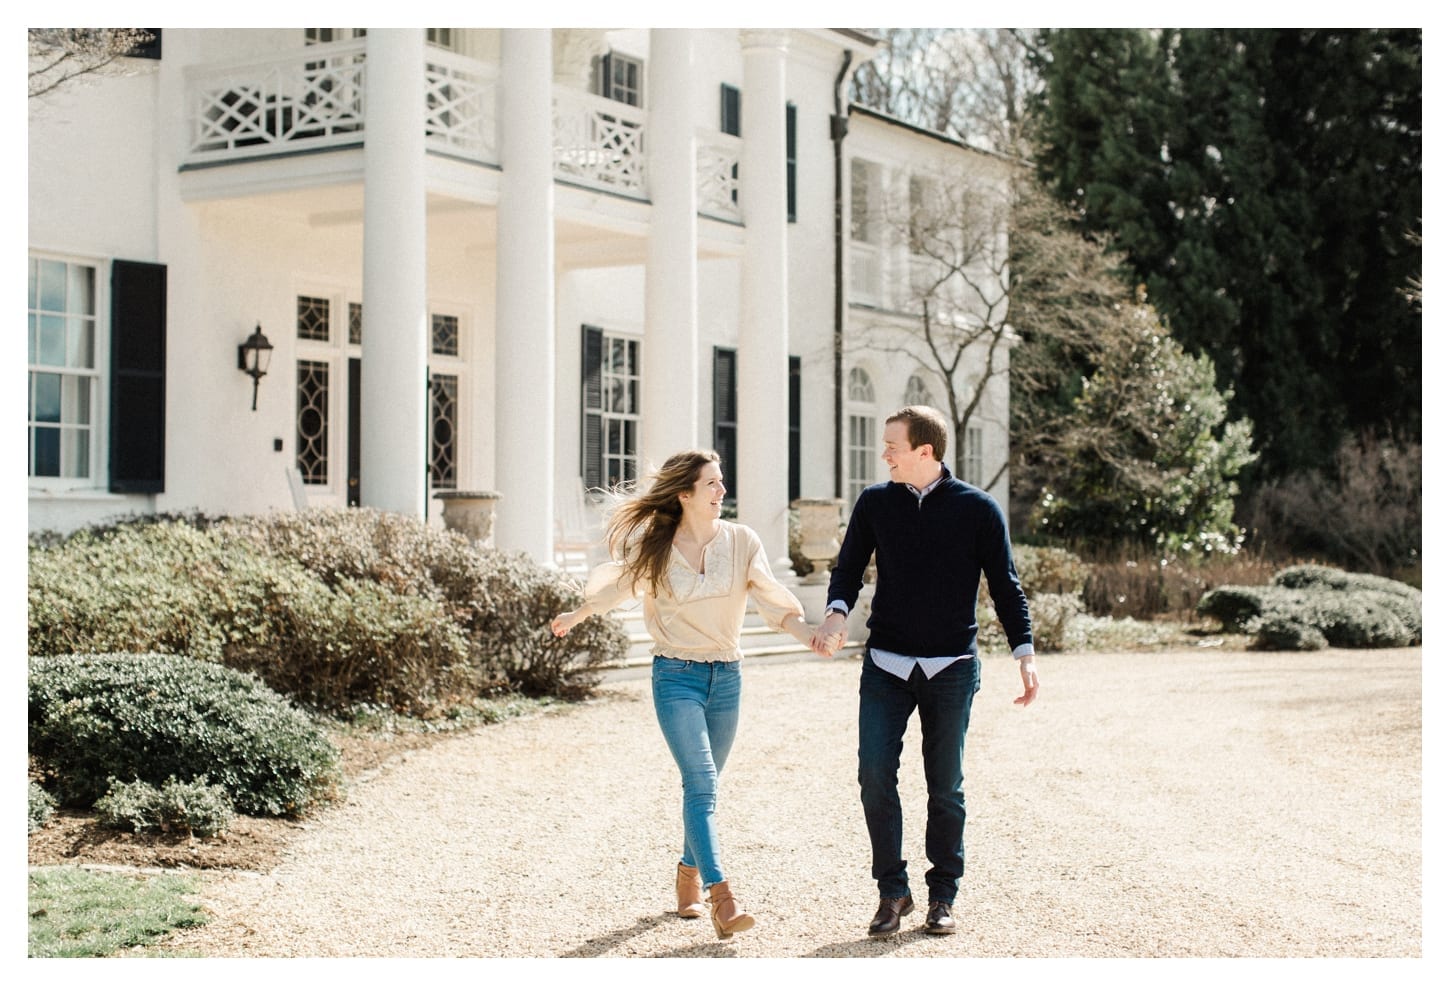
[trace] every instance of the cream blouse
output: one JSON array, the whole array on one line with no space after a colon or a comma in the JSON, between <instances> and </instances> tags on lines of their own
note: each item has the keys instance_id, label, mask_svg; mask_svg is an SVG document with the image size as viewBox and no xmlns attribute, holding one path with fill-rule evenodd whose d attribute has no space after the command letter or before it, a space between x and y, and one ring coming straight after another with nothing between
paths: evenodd
<instances>
[{"instance_id":1,"label":"cream blouse","mask_svg":"<svg viewBox=\"0 0 1450 986\"><path fill-rule=\"evenodd\" d=\"M673 547L666 577L667 586L658 596L643 590L644 626L655 644L655 654L694 662L737 661L743 657L739 642L748 596L767 625L781 631L791 616L804 618L802 604L772 575L760 537L749 527L721 520L716 534L704 547L703 572L695 571L679 550ZM622 563L612 561L593 568L584 587L585 603L591 613L604 613L638 595L625 577Z\"/></svg>"}]
</instances>

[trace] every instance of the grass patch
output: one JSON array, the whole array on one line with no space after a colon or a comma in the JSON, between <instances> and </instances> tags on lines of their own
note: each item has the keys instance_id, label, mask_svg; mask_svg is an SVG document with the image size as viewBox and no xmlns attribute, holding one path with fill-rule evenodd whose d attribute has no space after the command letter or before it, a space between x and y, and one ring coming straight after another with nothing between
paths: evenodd
<instances>
[{"instance_id":1,"label":"grass patch","mask_svg":"<svg viewBox=\"0 0 1450 986\"><path fill-rule=\"evenodd\" d=\"M53 867L32 871L29 876L29 957L103 957L153 944L175 930L204 924L208 919L200 907L186 898L197 889L194 880L172 875L138 875L92 871L71 867Z\"/></svg>"}]
</instances>

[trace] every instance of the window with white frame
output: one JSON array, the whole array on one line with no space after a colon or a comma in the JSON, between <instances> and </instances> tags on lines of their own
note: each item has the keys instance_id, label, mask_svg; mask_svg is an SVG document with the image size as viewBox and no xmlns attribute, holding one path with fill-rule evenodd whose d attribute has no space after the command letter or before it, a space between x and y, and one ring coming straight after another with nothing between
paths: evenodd
<instances>
[{"instance_id":1,"label":"window with white frame","mask_svg":"<svg viewBox=\"0 0 1450 986\"><path fill-rule=\"evenodd\" d=\"M643 60L611 51L594 59L594 90L598 95L636 107L643 105L644 65Z\"/></svg>"},{"instance_id":2,"label":"window with white frame","mask_svg":"<svg viewBox=\"0 0 1450 986\"><path fill-rule=\"evenodd\" d=\"M332 407L340 374L336 368L337 356L334 328L334 300L328 296L310 293L297 295L295 325L298 353L296 368L296 465L304 483L310 486L328 486L333 478L332 426L334 418Z\"/></svg>"},{"instance_id":3,"label":"window with white frame","mask_svg":"<svg viewBox=\"0 0 1450 986\"><path fill-rule=\"evenodd\" d=\"M98 364L97 269L93 264L32 256L29 260L28 337L28 475L33 478L94 479L100 445L98 414L101 404L101 376Z\"/></svg>"},{"instance_id":4,"label":"window with white frame","mask_svg":"<svg viewBox=\"0 0 1450 986\"><path fill-rule=\"evenodd\" d=\"M430 482L434 489L457 489L460 474L459 441L461 386L463 375L462 346L462 318L455 314L435 312L431 315L429 421Z\"/></svg>"},{"instance_id":5,"label":"window with white frame","mask_svg":"<svg viewBox=\"0 0 1450 986\"><path fill-rule=\"evenodd\" d=\"M966 455L965 464L966 474L963 478L967 483L982 488L984 476L983 443L984 433L982 427L968 426L966 434Z\"/></svg>"},{"instance_id":6,"label":"window with white frame","mask_svg":"<svg viewBox=\"0 0 1450 986\"><path fill-rule=\"evenodd\" d=\"M600 328L584 325L583 330L583 370L581 472L586 488L610 488L639 478L639 441L641 386L640 341L636 337L607 333Z\"/></svg>"},{"instance_id":7,"label":"window with white frame","mask_svg":"<svg viewBox=\"0 0 1450 986\"><path fill-rule=\"evenodd\" d=\"M931 392L926 382L920 374L912 374L908 380L904 395L904 404L935 407Z\"/></svg>"},{"instance_id":8,"label":"window with white frame","mask_svg":"<svg viewBox=\"0 0 1450 986\"><path fill-rule=\"evenodd\" d=\"M881 224L879 214L881 170L878 164L853 157L850 169L850 269L849 300L855 304L879 306L881 302L885 267L883 259Z\"/></svg>"},{"instance_id":9,"label":"window with white frame","mask_svg":"<svg viewBox=\"0 0 1450 986\"><path fill-rule=\"evenodd\" d=\"M847 490L849 503L853 504L865 488L875 482L877 453L880 438L877 425L874 387L868 373L862 367L853 367L849 373L847 393Z\"/></svg>"}]
</instances>

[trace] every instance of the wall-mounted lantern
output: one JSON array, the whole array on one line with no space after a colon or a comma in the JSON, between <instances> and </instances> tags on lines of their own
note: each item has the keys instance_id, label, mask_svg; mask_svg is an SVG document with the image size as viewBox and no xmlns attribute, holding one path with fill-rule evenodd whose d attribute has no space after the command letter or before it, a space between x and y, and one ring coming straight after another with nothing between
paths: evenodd
<instances>
[{"instance_id":1,"label":"wall-mounted lantern","mask_svg":"<svg viewBox=\"0 0 1450 986\"><path fill-rule=\"evenodd\" d=\"M260 379L267 373L273 346L262 332L259 323L253 333L238 348L238 367L253 379L253 389L252 410L256 411L257 390Z\"/></svg>"}]
</instances>

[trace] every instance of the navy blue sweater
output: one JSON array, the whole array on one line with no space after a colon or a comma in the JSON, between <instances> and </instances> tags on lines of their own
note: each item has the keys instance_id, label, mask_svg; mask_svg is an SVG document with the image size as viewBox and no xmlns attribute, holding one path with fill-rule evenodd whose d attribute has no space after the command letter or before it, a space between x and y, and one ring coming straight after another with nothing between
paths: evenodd
<instances>
[{"instance_id":1,"label":"navy blue sweater","mask_svg":"<svg viewBox=\"0 0 1450 986\"><path fill-rule=\"evenodd\" d=\"M877 577L868 624L868 647L919 657L977 654L976 599L981 577L986 574L990 595L1012 648L1033 641L1027 601L1015 569L1005 516L991 495L952 476L943 463L945 478L921 500L903 484L887 482L865 488L853 509L829 586L827 601L840 600L854 608L861 588L864 570L875 552Z\"/></svg>"}]
</instances>

